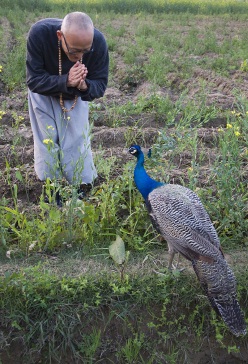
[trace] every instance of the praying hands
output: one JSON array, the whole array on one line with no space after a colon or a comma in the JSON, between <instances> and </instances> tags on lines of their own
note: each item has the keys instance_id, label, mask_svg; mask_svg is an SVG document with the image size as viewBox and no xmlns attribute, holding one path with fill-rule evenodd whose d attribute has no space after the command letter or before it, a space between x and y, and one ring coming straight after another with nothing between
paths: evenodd
<instances>
[{"instance_id":1,"label":"praying hands","mask_svg":"<svg viewBox=\"0 0 248 364\"><path fill-rule=\"evenodd\" d=\"M85 81L88 71L84 64L83 64L78 61L77 61L70 70L68 74L67 85L69 87L76 87L81 90L85 90L87 89L87 85Z\"/></svg>"}]
</instances>

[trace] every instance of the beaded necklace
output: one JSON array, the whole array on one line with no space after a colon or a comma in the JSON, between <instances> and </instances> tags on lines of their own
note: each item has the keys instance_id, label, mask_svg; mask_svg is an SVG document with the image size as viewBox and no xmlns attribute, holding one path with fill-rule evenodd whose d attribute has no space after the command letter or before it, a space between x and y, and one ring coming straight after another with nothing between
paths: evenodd
<instances>
[{"instance_id":1,"label":"beaded necklace","mask_svg":"<svg viewBox=\"0 0 248 364\"><path fill-rule=\"evenodd\" d=\"M73 103L70 109L66 109L64 105L64 103L62 93L60 93L60 104L61 108L64 113L71 111L75 106L77 102L78 96L76 95ZM63 75L62 74L62 66L61 49L61 44L59 39L58 41L58 45L59 63L59 76ZM80 63L82 63L82 57L80 60Z\"/></svg>"}]
</instances>

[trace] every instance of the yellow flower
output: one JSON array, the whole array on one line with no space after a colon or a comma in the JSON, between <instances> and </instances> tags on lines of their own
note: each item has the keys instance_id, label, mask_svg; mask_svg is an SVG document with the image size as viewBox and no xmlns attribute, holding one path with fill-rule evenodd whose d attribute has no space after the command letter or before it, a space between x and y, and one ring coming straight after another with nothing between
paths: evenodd
<instances>
[{"instance_id":1,"label":"yellow flower","mask_svg":"<svg viewBox=\"0 0 248 364\"><path fill-rule=\"evenodd\" d=\"M69 115L67 118L68 122L71 118Z\"/></svg>"},{"instance_id":2,"label":"yellow flower","mask_svg":"<svg viewBox=\"0 0 248 364\"><path fill-rule=\"evenodd\" d=\"M48 128L47 129L55 130L53 129L55 128L51 125L50 125L46 127Z\"/></svg>"},{"instance_id":3,"label":"yellow flower","mask_svg":"<svg viewBox=\"0 0 248 364\"><path fill-rule=\"evenodd\" d=\"M231 111L231 114L235 114L236 113L233 109L233 111Z\"/></svg>"},{"instance_id":4,"label":"yellow flower","mask_svg":"<svg viewBox=\"0 0 248 364\"><path fill-rule=\"evenodd\" d=\"M47 145L49 144L53 144L53 141L50 139L45 139L44 138L43 143Z\"/></svg>"},{"instance_id":5,"label":"yellow flower","mask_svg":"<svg viewBox=\"0 0 248 364\"><path fill-rule=\"evenodd\" d=\"M191 168L190 166L188 169L189 172L192 172L193 170L192 166Z\"/></svg>"},{"instance_id":6,"label":"yellow flower","mask_svg":"<svg viewBox=\"0 0 248 364\"><path fill-rule=\"evenodd\" d=\"M0 67L0 73L1 73L3 68L1 64Z\"/></svg>"},{"instance_id":7,"label":"yellow flower","mask_svg":"<svg viewBox=\"0 0 248 364\"><path fill-rule=\"evenodd\" d=\"M228 123L227 123L226 127L227 129L231 129L233 127L232 124Z\"/></svg>"},{"instance_id":8,"label":"yellow flower","mask_svg":"<svg viewBox=\"0 0 248 364\"><path fill-rule=\"evenodd\" d=\"M219 132L223 132L224 131L223 128L218 128L217 131Z\"/></svg>"},{"instance_id":9,"label":"yellow flower","mask_svg":"<svg viewBox=\"0 0 248 364\"><path fill-rule=\"evenodd\" d=\"M237 137L238 137L242 134L238 131L236 131L234 132Z\"/></svg>"}]
</instances>

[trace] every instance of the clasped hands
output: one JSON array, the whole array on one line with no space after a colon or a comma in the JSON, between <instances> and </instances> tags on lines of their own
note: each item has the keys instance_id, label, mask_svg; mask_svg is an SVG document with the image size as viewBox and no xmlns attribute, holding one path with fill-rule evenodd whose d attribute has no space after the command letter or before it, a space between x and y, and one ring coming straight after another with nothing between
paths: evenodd
<instances>
[{"instance_id":1,"label":"clasped hands","mask_svg":"<svg viewBox=\"0 0 248 364\"><path fill-rule=\"evenodd\" d=\"M67 87L75 87L82 91L86 91L88 87L85 81L88 71L85 65L80 63L81 62L77 61L70 70L68 76L67 83Z\"/></svg>"}]
</instances>

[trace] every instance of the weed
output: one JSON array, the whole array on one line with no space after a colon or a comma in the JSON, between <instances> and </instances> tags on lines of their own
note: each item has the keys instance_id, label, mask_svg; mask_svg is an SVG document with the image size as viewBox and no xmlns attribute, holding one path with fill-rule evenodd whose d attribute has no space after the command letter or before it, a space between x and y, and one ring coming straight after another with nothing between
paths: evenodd
<instances>
[{"instance_id":1,"label":"weed","mask_svg":"<svg viewBox=\"0 0 248 364\"><path fill-rule=\"evenodd\" d=\"M79 350L82 355L84 362L90 364L95 362L94 356L97 350L101 343L101 331L94 328L91 334L83 334L81 338L81 342L78 345Z\"/></svg>"},{"instance_id":2,"label":"weed","mask_svg":"<svg viewBox=\"0 0 248 364\"><path fill-rule=\"evenodd\" d=\"M236 244L238 240L241 244L246 238L247 225L246 212L246 202L248 197L247 192L244 188L243 174L242 171L243 165L241 156L243 148L240 143L239 140L243 123L242 119L238 120L241 124L236 124L227 123L227 128L224 130L220 129L219 134L220 157L215 164L212 177L216 187L216 204L214 209L211 209L214 221L218 222L218 230L221 236L226 237L223 239L224 243L228 242L228 245Z\"/></svg>"},{"instance_id":3,"label":"weed","mask_svg":"<svg viewBox=\"0 0 248 364\"><path fill-rule=\"evenodd\" d=\"M126 253L125 249L125 245L121 237L117 236L115 241L109 246L109 252L111 257L115 263L120 272L120 278L123 283L124 277L124 271L128 261L129 253L131 252L127 251Z\"/></svg>"},{"instance_id":4,"label":"weed","mask_svg":"<svg viewBox=\"0 0 248 364\"><path fill-rule=\"evenodd\" d=\"M126 343L124 347L122 348L120 353L120 357L123 357L125 361L125 363L131 364L132 363L138 363L139 361L139 356L140 352L145 340L144 335L140 334L137 334L133 337L135 338L129 338Z\"/></svg>"},{"instance_id":5,"label":"weed","mask_svg":"<svg viewBox=\"0 0 248 364\"><path fill-rule=\"evenodd\" d=\"M137 123L134 123L134 125L127 128L124 134L126 147L128 147L133 144L136 144L139 139L140 143L144 145L145 143L143 132L139 126L137 121Z\"/></svg>"},{"instance_id":6,"label":"weed","mask_svg":"<svg viewBox=\"0 0 248 364\"><path fill-rule=\"evenodd\" d=\"M246 58L241 64L240 69L242 70L240 71L247 72L248 70L248 61Z\"/></svg>"},{"instance_id":7,"label":"weed","mask_svg":"<svg viewBox=\"0 0 248 364\"><path fill-rule=\"evenodd\" d=\"M90 119L93 123L99 119L99 110L101 109L101 105L100 103L90 102L89 105Z\"/></svg>"}]
</instances>

